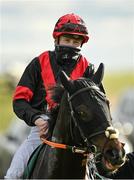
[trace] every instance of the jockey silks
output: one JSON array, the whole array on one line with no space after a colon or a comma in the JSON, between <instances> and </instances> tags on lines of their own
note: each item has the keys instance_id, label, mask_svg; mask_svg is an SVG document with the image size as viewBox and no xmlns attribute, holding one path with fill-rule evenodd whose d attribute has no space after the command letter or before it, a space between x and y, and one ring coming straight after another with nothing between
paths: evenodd
<instances>
[{"instance_id":1,"label":"jockey silks","mask_svg":"<svg viewBox=\"0 0 134 180\"><path fill-rule=\"evenodd\" d=\"M36 120L36 116L41 114L46 113L46 108L48 105L50 110L52 108L56 105L55 104L51 99L48 92L48 87L51 86L55 85L57 83L57 79L55 76L54 70L55 66L52 66L52 61L56 62L56 61L52 55L50 60L50 53L53 53L48 51L47 51L43 53L38 57L32 60L31 62L26 68L17 86L14 94L13 103L13 107L15 112L18 117L22 119L29 125L34 125L34 121ZM87 61L85 57L81 56L80 57L76 65L75 65L70 73L70 78L74 80L82 76L89 66L89 62Z\"/></svg>"},{"instance_id":2,"label":"jockey silks","mask_svg":"<svg viewBox=\"0 0 134 180\"><path fill-rule=\"evenodd\" d=\"M54 76L53 71L51 67L50 60L48 54L49 53L44 53L40 55L39 58L40 63L41 67L41 73L44 85L46 92L46 100L48 104L50 109L54 107L55 105L55 104L51 99L47 90L50 86L52 86L56 84L56 81ZM88 63L82 56L79 61L76 65L76 67L75 67L70 75L71 80L72 79L76 79L83 75L83 74L85 71L88 65ZM45 58L45 62L44 60Z\"/></svg>"}]
</instances>

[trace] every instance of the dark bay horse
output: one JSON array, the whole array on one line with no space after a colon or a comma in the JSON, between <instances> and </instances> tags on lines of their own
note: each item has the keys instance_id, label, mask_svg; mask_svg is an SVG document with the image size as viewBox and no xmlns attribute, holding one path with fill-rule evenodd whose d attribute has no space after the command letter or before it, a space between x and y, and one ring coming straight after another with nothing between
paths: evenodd
<instances>
[{"instance_id":1,"label":"dark bay horse","mask_svg":"<svg viewBox=\"0 0 134 180\"><path fill-rule=\"evenodd\" d=\"M42 140L48 145L44 145L39 154L31 175L28 177L32 179L84 179L86 174L87 168L88 167L89 173L89 177L93 179L97 177L92 173L90 166L93 167L89 157L93 157L92 159L95 163L100 162L103 169L109 172L113 172L125 163L125 152L123 146L125 145L118 140L118 132L112 125L111 117L109 108L108 101L104 93L100 90L99 86L103 78L104 67L101 63L98 69L91 79L85 78L80 78L76 80L70 80L68 76L63 72L60 73L61 83L64 88L64 93L61 99L58 114L55 125L53 131L51 139L47 140L42 138ZM89 167L86 165L88 161ZM56 99L56 94L54 95L55 99ZM58 97L62 95L60 94Z\"/></svg>"}]
</instances>

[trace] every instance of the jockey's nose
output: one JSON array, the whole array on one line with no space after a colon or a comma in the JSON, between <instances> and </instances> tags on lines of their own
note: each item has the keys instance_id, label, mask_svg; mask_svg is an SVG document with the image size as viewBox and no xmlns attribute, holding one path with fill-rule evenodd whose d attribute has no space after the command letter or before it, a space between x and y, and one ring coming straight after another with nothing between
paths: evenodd
<instances>
[{"instance_id":1,"label":"jockey's nose","mask_svg":"<svg viewBox=\"0 0 134 180\"><path fill-rule=\"evenodd\" d=\"M69 46L71 46L75 47L75 40L74 39L70 39L70 41L68 43Z\"/></svg>"}]
</instances>

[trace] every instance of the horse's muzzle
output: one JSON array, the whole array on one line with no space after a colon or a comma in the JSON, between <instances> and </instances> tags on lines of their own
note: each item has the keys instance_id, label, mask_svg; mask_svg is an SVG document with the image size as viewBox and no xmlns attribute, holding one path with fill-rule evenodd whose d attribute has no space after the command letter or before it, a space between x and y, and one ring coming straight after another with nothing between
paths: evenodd
<instances>
[{"instance_id":1,"label":"horse's muzzle","mask_svg":"<svg viewBox=\"0 0 134 180\"><path fill-rule=\"evenodd\" d=\"M106 168L110 170L114 170L117 169L122 166L125 162L126 158L126 154L124 148L120 149L122 150L112 149L110 149L105 152L104 156L104 160Z\"/></svg>"}]
</instances>

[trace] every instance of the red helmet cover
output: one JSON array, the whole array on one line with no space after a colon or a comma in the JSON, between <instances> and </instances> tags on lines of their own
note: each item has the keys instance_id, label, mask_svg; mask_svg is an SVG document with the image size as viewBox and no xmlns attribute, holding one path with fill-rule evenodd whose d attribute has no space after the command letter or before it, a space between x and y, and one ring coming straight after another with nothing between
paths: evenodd
<instances>
[{"instance_id":1,"label":"red helmet cover","mask_svg":"<svg viewBox=\"0 0 134 180\"><path fill-rule=\"evenodd\" d=\"M84 38L83 43L86 43L87 42L89 38L88 33L88 31L86 27L85 23L81 17L72 13L73 14L67 14L61 17L60 17L55 26L53 33L53 37L56 38L60 36L60 35L67 34L74 34L82 36Z\"/></svg>"}]
</instances>

